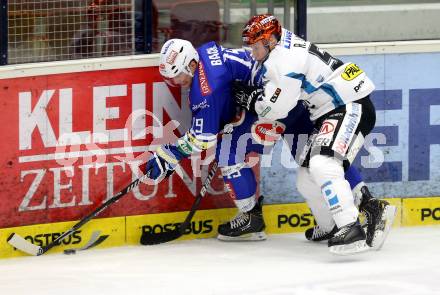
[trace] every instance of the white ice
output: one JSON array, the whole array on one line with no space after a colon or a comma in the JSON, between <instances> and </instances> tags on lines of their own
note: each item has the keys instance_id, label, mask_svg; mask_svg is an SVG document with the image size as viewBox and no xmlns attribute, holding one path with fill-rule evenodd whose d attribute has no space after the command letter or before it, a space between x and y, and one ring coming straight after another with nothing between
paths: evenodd
<instances>
[{"instance_id":1,"label":"white ice","mask_svg":"<svg viewBox=\"0 0 440 295\"><path fill-rule=\"evenodd\" d=\"M306 241L303 234L270 235L266 242L221 242L213 239L182 241L154 246L139 246L89 250L70 256L59 254L0 260L0 294L17 295L61 294L65 295L160 294L236 294L351 295L436 295L440 294L440 227L393 228L382 250L346 257L329 255L326 243L317 244Z\"/></svg>"}]
</instances>

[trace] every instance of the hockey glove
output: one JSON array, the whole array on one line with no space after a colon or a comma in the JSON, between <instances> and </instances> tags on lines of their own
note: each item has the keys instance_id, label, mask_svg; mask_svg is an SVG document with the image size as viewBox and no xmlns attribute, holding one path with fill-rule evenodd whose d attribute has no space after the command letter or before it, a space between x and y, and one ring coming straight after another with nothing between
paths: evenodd
<instances>
[{"instance_id":1,"label":"hockey glove","mask_svg":"<svg viewBox=\"0 0 440 295\"><path fill-rule=\"evenodd\" d=\"M157 150L149 160L146 165L146 173L149 173L149 178L158 181L160 181L169 176L174 172L175 168L178 164L181 159L188 155L182 153L176 146L170 144L166 144L159 147Z\"/></svg>"},{"instance_id":2,"label":"hockey glove","mask_svg":"<svg viewBox=\"0 0 440 295\"><path fill-rule=\"evenodd\" d=\"M240 82L234 82L232 89L235 102L241 107L251 112L255 113L255 104L257 100L261 100L264 90L260 88L253 86L247 86Z\"/></svg>"}]
</instances>

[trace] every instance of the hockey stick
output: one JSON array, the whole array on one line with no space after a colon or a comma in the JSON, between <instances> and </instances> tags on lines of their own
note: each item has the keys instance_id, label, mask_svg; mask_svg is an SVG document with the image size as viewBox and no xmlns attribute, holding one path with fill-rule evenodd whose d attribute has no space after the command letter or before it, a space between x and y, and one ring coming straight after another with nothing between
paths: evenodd
<instances>
[{"instance_id":1,"label":"hockey stick","mask_svg":"<svg viewBox=\"0 0 440 295\"><path fill-rule=\"evenodd\" d=\"M214 161L212 166L207 177L204 182L204 183L191 208L186 218L182 224L172 231L168 231L156 233L152 232L143 232L140 241L141 245L152 245L164 243L175 240L182 236L189 225L202 199L205 195L210 184L213 178L216 173L218 165L217 161Z\"/></svg>"},{"instance_id":2,"label":"hockey stick","mask_svg":"<svg viewBox=\"0 0 440 295\"><path fill-rule=\"evenodd\" d=\"M139 178L134 181L114 196L108 200L100 206L77 223L71 228L58 237L46 246L37 246L21 237L19 234L13 233L8 237L7 242L19 250L26 253L31 255L38 256L42 255L48 251L52 248L57 245L67 237L71 235L81 227L95 217L112 204L116 202L124 196L134 188L138 186L140 182L144 180L149 177L150 173L148 172Z\"/></svg>"},{"instance_id":3,"label":"hockey stick","mask_svg":"<svg viewBox=\"0 0 440 295\"><path fill-rule=\"evenodd\" d=\"M64 250L64 254L74 254L79 251L83 251L97 246L106 240L109 236L110 235L104 235L100 236L101 231L97 230L92 233L92 236L88 242L83 246L79 248L66 249Z\"/></svg>"}]
</instances>

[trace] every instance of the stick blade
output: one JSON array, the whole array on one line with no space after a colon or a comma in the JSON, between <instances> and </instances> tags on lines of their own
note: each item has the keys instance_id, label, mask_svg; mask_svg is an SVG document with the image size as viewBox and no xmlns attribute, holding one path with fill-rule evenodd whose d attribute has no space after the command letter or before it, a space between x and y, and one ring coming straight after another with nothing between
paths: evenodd
<instances>
[{"instance_id":1,"label":"stick blade","mask_svg":"<svg viewBox=\"0 0 440 295\"><path fill-rule=\"evenodd\" d=\"M19 235L15 233L13 233L8 237L7 241L8 243L17 249L30 255L37 256L43 254L43 249L39 246L37 246L31 243L23 238Z\"/></svg>"},{"instance_id":2,"label":"stick blade","mask_svg":"<svg viewBox=\"0 0 440 295\"><path fill-rule=\"evenodd\" d=\"M158 233L153 233L147 232L149 233L143 233L141 237L140 242L142 245L154 245L164 243L178 239L183 234L178 230L173 230L175 231L170 231Z\"/></svg>"},{"instance_id":3,"label":"stick blade","mask_svg":"<svg viewBox=\"0 0 440 295\"><path fill-rule=\"evenodd\" d=\"M68 249L64 250L65 254L67 250L67 252L73 251L77 252L78 251L83 251L97 246L106 240L109 236L110 235L104 235L100 236L101 232L102 231L98 230L93 232L91 237L89 241L82 247L74 249Z\"/></svg>"}]
</instances>

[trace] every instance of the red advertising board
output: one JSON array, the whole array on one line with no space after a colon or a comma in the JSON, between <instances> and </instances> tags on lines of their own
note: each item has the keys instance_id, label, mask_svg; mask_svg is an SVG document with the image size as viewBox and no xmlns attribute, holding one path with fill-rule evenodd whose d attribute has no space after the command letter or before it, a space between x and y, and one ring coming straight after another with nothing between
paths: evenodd
<instances>
[{"instance_id":1,"label":"red advertising board","mask_svg":"<svg viewBox=\"0 0 440 295\"><path fill-rule=\"evenodd\" d=\"M0 227L7 227L81 219L136 178L134 173L142 159L148 158L155 146L166 141L172 141L186 131L191 120L187 102L178 89L170 89L162 81L156 67L109 70L0 79L0 99L2 110L0 129L2 134L0 183ZM182 171L157 185L141 185L100 215L99 217L120 216L188 210L201 185L198 168L200 161L195 159L182 162ZM213 182L211 191L202 203L201 208L231 207L234 203L225 195L223 182L219 175ZM160 129L160 122L166 126Z\"/></svg>"}]
</instances>

